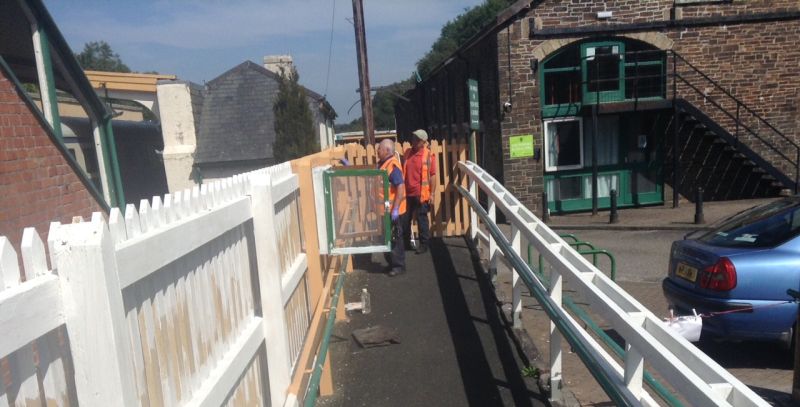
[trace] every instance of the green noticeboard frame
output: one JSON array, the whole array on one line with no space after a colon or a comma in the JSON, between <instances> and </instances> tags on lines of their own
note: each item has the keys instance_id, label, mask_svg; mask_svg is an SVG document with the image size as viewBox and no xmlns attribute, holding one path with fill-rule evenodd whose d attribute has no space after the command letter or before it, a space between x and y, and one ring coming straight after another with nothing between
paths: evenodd
<instances>
[{"instance_id":1,"label":"green noticeboard frame","mask_svg":"<svg viewBox=\"0 0 800 407\"><path fill-rule=\"evenodd\" d=\"M519 158L534 157L534 140L533 135L529 134L527 135L518 135L509 137L510 149L510 158Z\"/></svg>"},{"instance_id":2,"label":"green noticeboard frame","mask_svg":"<svg viewBox=\"0 0 800 407\"><path fill-rule=\"evenodd\" d=\"M392 226L389 210L385 211L382 221L383 222L384 232L382 237L383 245L373 246L354 246L336 247L335 244L338 238L334 218L332 181L334 177L368 177L381 176L381 187L385 198L389 196L389 179L386 171L378 169L359 169L339 168L335 170L328 170L323 173L323 190L325 203L326 225L328 241L328 253L335 255L383 252L387 252L391 251L391 230ZM388 207L389 203L388 198L385 202Z\"/></svg>"}]
</instances>

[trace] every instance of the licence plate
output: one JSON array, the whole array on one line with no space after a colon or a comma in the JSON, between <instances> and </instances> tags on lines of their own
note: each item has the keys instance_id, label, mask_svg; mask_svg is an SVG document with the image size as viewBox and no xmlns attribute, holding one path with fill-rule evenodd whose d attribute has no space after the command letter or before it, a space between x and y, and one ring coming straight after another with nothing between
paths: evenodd
<instances>
[{"instance_id":1,"label":"licence plate","mask_svg":"<svg viewBox=\"0 0 800 407\"><path fill-rule=\"evenodd\" d=\"M698 272L697 268L692 267L684 263L678 263L675 273L678 276L691 282L695 282L697 276L697 272Z\"/></svg>"}]
</instances>

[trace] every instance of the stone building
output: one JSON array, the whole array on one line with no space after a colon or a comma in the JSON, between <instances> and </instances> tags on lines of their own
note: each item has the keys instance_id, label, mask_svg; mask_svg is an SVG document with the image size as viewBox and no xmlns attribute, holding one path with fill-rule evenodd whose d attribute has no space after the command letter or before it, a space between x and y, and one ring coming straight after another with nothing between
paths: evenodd
<instances>
[{"instance_id":1,"label":"stone building","mask_svg":"<svg viewBox=\"0 0 800 407\"><path fill-rule=\"evenodd\" d=\"M273 145L275 138L273 105L279 90L280 70L290 71L292 67L291 56L265 56L264 66L248 61L241 63L201 86L188 81L172 80L162 80L158 82L157 91L164 144L163 159L170 191L182 190L198 183L211 181L275 164ZM322 150L334 144L333 122L336 113L324 97L306 88L307 99L314 123L315 134Z\"/></svg>"},{"instance_id":2,"label":"stone building","mask_svg":"<svg viewBox=\"0 0 800 407\"><path fill-rule=\"evenodd\" d=\"M478 80L480 101L479 162L505 183L506 187L530 207L540 212L543 192L547 193L549 210L563 212L608 208L612 189L618 193L620 207L659 204L682 197L693 199L700 188L706 201L778 195L783 189L796 190L800 158L800 4L795 0L706 1L702 0L623 0L599 2L579 0L516 1L405 96L413 101L397 105L398 130L402 137L415 127L427 128L436 138L464 137L470 132L466 80Z\"/></svg>"}]
</instances>

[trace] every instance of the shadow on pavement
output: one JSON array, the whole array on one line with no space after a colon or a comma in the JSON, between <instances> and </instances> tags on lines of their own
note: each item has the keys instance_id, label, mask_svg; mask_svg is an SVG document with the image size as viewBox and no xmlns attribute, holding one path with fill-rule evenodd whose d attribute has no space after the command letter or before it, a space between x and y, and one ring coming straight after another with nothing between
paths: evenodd
<instances>
[{"instance_id":1,"label":"shadow on pavement","mask_svg":"<svg viewBox=\"0 0 800 407\"><path fill-rule=\"evenodd\" d=\"M752 341L738 342L709 340L701 338L700 342L695 345L701 350L726 369L741 368L776 369L793 370L793 355L791 351L783 348L779 344L764 342Z\"/></svg>"},{"instance_id":2,"label":"shadow on pavement","mask_svg":"<svg viewBox=\"0 0 800 407\"><path fill-rule=\"evenodd\" d=\"M467 399L470 406L509 405L509 392L515 406L534 406L533 400L541 400L538 394L528 389L536 383L531 379L526 380L521 373L525 363L520 357L519 347L510 335L511 329L503 318L491 283L478 262L470 256L466 256L468 248L463 240L451 239L446 243L440 239L432 239L430 245L435 272L447 322L451 335ZM459 258L454 259L450 254L451 247L458 248ZM468 298L464 293L469 293L480 298ZM501 393L501 389L505 389L505 398ZM478 289L467 287L476 284Z\"/></svg>"}]
</instances>

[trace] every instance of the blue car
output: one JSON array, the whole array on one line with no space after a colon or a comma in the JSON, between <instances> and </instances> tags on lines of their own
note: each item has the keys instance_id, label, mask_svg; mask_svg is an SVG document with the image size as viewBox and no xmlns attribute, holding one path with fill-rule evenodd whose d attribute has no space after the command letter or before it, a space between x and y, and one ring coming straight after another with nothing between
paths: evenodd
<instances>
[{"instance_id":1,"label":"blue car","mask_svg":"<svg viewBox=\"0 0 800 407\"><path fill-rule=\"evenodd\" d=\"M661 282L664 294L678 316L691 314L693 309L707 317L703 319L703 336L737 340L756 340L779 341L788 346L792 343L793 332L797 327L798 306L787 293L787 289L800 290L800 195L782 199L741 212L702 234L673 242L671 249L668 276Z\"/></svg>"}]
</instances>

